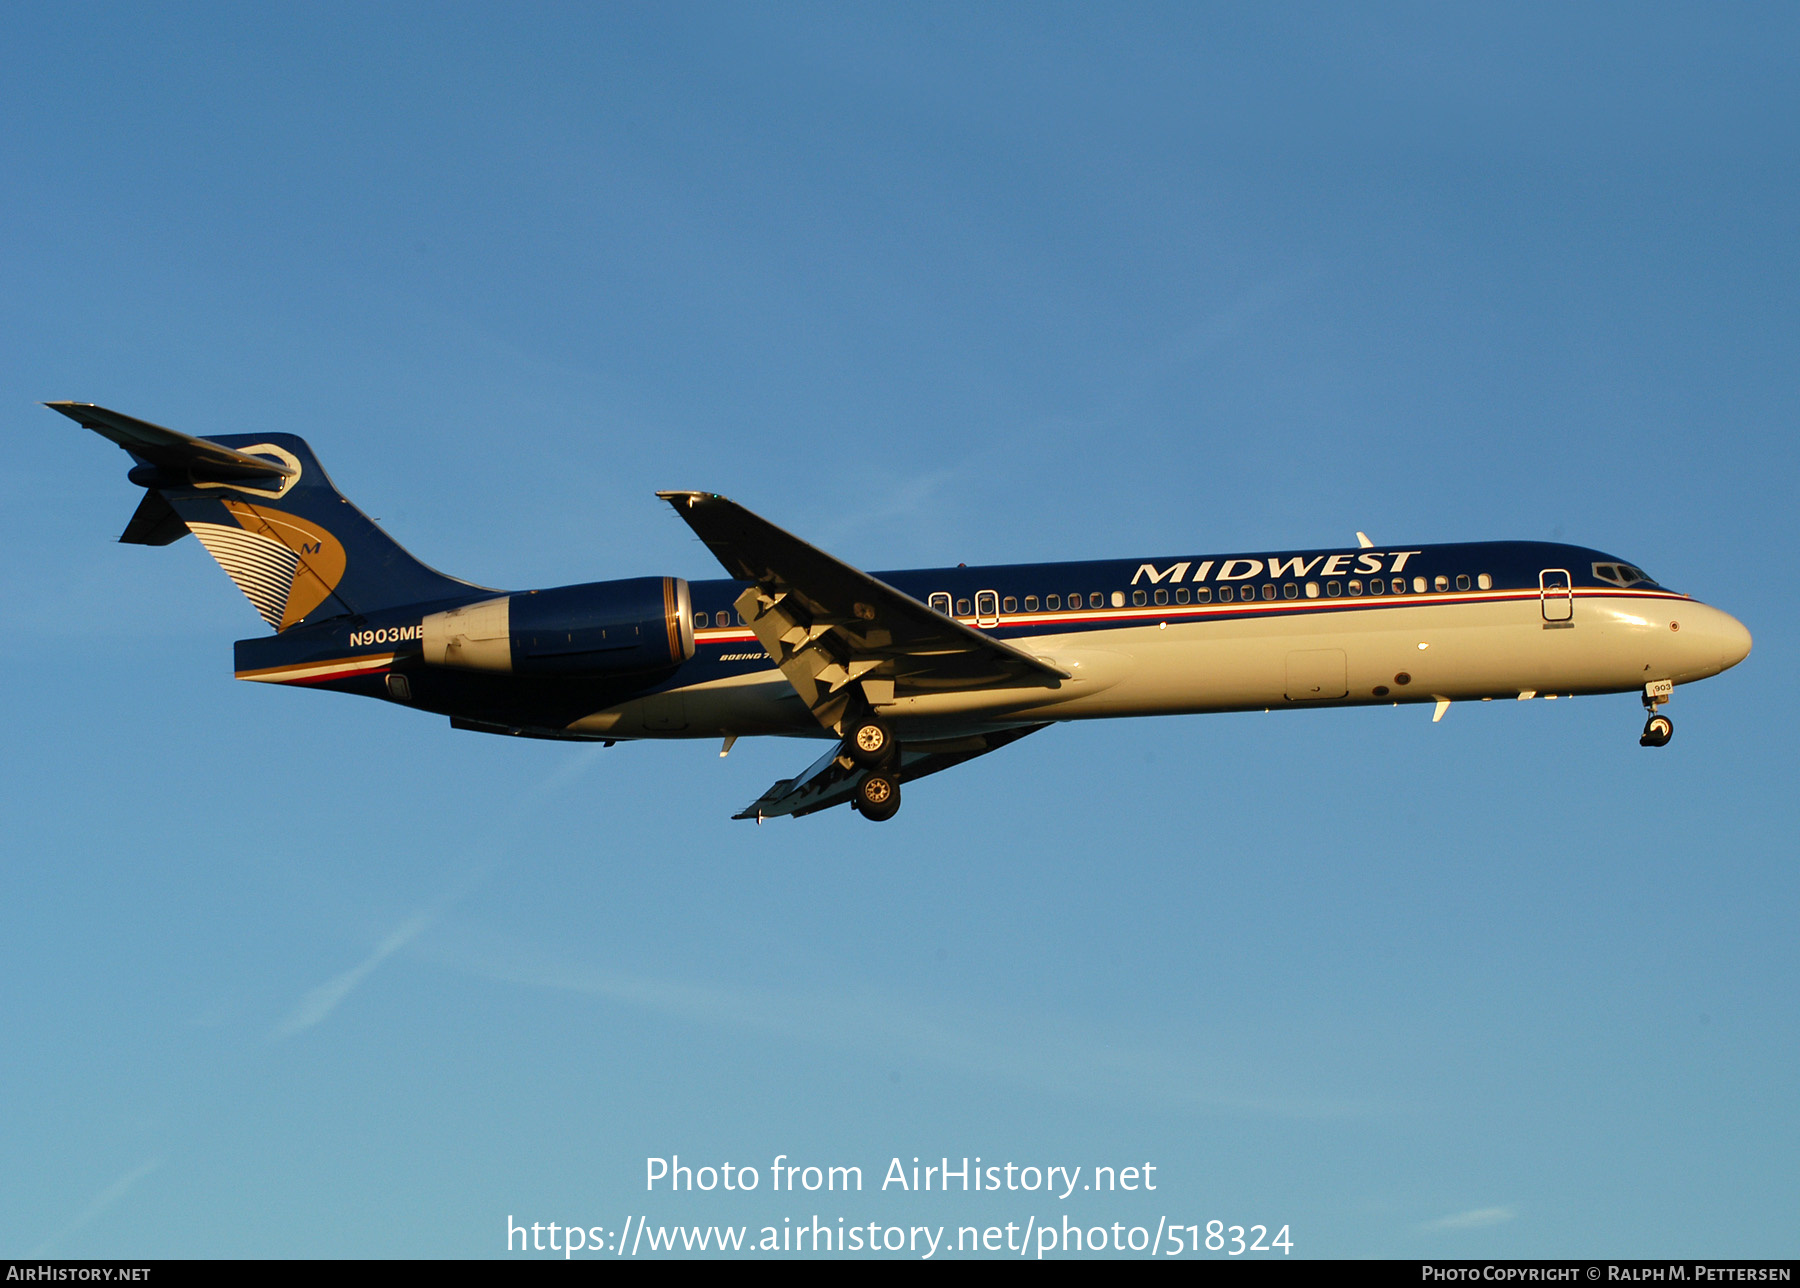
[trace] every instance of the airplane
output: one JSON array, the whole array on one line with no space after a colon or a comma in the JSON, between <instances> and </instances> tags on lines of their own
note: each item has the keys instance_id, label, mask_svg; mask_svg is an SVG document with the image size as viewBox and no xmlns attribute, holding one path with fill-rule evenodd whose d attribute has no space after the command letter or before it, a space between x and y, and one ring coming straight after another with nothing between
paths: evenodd
<instances>
[{"instance_id":1,"label":"airplane","mask_svg":"<svg viewBox=\"0 0 1800 1288\"><path fill-rule=\"evenodd\" d=\"M796 778L780 780L733 818L801 816L846 803L874 822L896 815L902 787L1063 721L1130 716L1429 703L1438 722L1453 702L1636 692L1648 713L1639 744L1666 746L1674 726L1662 709L1676 687L1721 673L1749 655L1752 636L1734 617L1661 585L1634 564L1583 546L1537 542L1377 545L1359 531L1355 547L864 573L721 496L701 491L658 492L730 574L716 581L650 576L510 592L474 585L422 565L336 490L304 439L281 432L194 437L87 403L44 404L122 447L134 460L127 479L146 490L119 541L163 546L193 532L275 633L235 643L236 678L359 695L446 716L454 729L554 740L722 739L721 756L743 735L825 739L827 750Z\"/></svg>"}]
</instances>

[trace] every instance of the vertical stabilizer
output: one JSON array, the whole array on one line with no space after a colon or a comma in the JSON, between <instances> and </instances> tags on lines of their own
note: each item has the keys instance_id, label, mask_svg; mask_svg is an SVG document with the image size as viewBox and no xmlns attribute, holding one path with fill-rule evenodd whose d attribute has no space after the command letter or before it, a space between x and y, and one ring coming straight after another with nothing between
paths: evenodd
<instances>
[{"instance_id":1,"label":"vertical stabilizer","mask_svg":"<svg viewBox=\"0 0 1800 1288\"><path fill-rule=\"evenodd\" d=\"M162 546L191 531L272 628L278 631L328 618L461 597L481 588L440 573L417 560L336 490L304 439L288 434L241 434L198 439L89 404L46 404L117 443L137 461L129 477L147 490L120 541Z\"/></svg>"}]
</instances>

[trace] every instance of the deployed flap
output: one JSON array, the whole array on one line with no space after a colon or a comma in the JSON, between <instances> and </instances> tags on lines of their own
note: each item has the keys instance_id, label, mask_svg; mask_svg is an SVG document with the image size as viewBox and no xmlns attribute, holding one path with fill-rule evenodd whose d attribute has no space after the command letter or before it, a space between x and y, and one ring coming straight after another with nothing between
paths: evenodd
<instances>
[{"instance_id":1,"label":"deployed flap","mask_svg":"<svg viewBox=\"0 0 1800 1288\"><path fill-rule=\"evenodd\" d=\"M1068 673L1009 644L971 628L793 536L726 498L702 492L660 492L733 576L754 583L735 606L822 725L838 728L858 684L881 701L924 692L1006 685L1046 685L1070 678Z\"/></svg>"},{"instance_id":2,"label":"deployed flap","mask_svg":"<svg viewBox=\"0 0 1800 1288\"><path fill-rule=\"evenodd\" d=\"M143 461L175 471L195 470L218 478L291 477L300 471L292 465L239 451L90 404L63 401L43 404L109 439Z\"/></svg>"},{"instance_id":3,"label":"deployed flap","mask_svg":"<svg viewBox=\"0 0 1800 1288\"><path fill-rule=\"evenodd\" d=\"M736 819L757 819L784 816L802 816L850 801L862 772L835 745L797 778L778 781L754 803L732 817ZM1048 726L1040 724L946 741L902 744L899 778L904 783L947 769L996 749Z\"/></svg>"}]
</instances>

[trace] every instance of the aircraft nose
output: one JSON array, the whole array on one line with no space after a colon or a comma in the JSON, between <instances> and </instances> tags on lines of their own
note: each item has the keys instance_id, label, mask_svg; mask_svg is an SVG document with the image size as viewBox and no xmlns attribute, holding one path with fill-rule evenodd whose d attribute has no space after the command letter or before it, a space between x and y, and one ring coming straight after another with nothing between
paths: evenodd
<instances>
[{"instance_id":1,"label":"aircraft nose","mask_svg":"<svg viewBox=\"0 0 1800 1288\"><path fill-rule=\"evenodd\" d=\"M1693 651L1689 655L1697 664L1716 665L1721 672L1741 662L1751 650L1752 640L1749 631L1736 618L1709 606L1697 605L1685 615L1681 624L1682 634L1687 637L1685 648Z\"/></svg>"},{"instance_id":2,"label":"aircraft nose","mask_svg":"<svg viewBox=\"0 0 1800 1288\"><path fill-rule=\"evenodd\" d=\"M1748 655L1752 647L1752 636L1743 624L1733 617L1721 612L1715 629L1719 637L1721 670L1735 666Z\"/></svg>"}]
</instances>

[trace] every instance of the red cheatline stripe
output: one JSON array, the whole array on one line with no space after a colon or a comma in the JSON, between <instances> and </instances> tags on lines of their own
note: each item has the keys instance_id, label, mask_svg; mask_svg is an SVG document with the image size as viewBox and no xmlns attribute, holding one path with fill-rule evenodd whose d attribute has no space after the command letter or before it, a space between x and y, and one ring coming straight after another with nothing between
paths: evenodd
<instances>
[{"instance_id":1,"label":"red cheatline stripe","mask_svg":"<svg viewBox=\"0 0 1800 1288\"><path fill-rule=\"evenodd\" d=\"M309 663L235 672L237 679L292 684L312 684L387 669L395 659L395 654L391 652L352 658L328 659Z\"/></svg>"},{"instance_id":2,"label":"red cheatline stripe","mask_svg":"<svg viewBox=\"0 0 1800 1288\"><path fill-rule=\"evenodd\" d=\"M1228 616L1240 618L1257 615L1395 608L1419 605L1494 603L1539 600L1538 590L1523 589L1497 592L1430 592L1372 596L1269 601L1261 599L1220 604L1155 605L1083 610L1075 614L1065 610L1001 615L999 627L1045 626L1132 621L1149 621ZM1690 597L1672 592L1578 588L1572 598L1656 598L1685 602ZM708 630L696 631L697 641L716 644L754 641L754 633L737 627L728 631ZM973 617L957 617L963 625L977 625Z\"/></svg>"}]
</instances>

